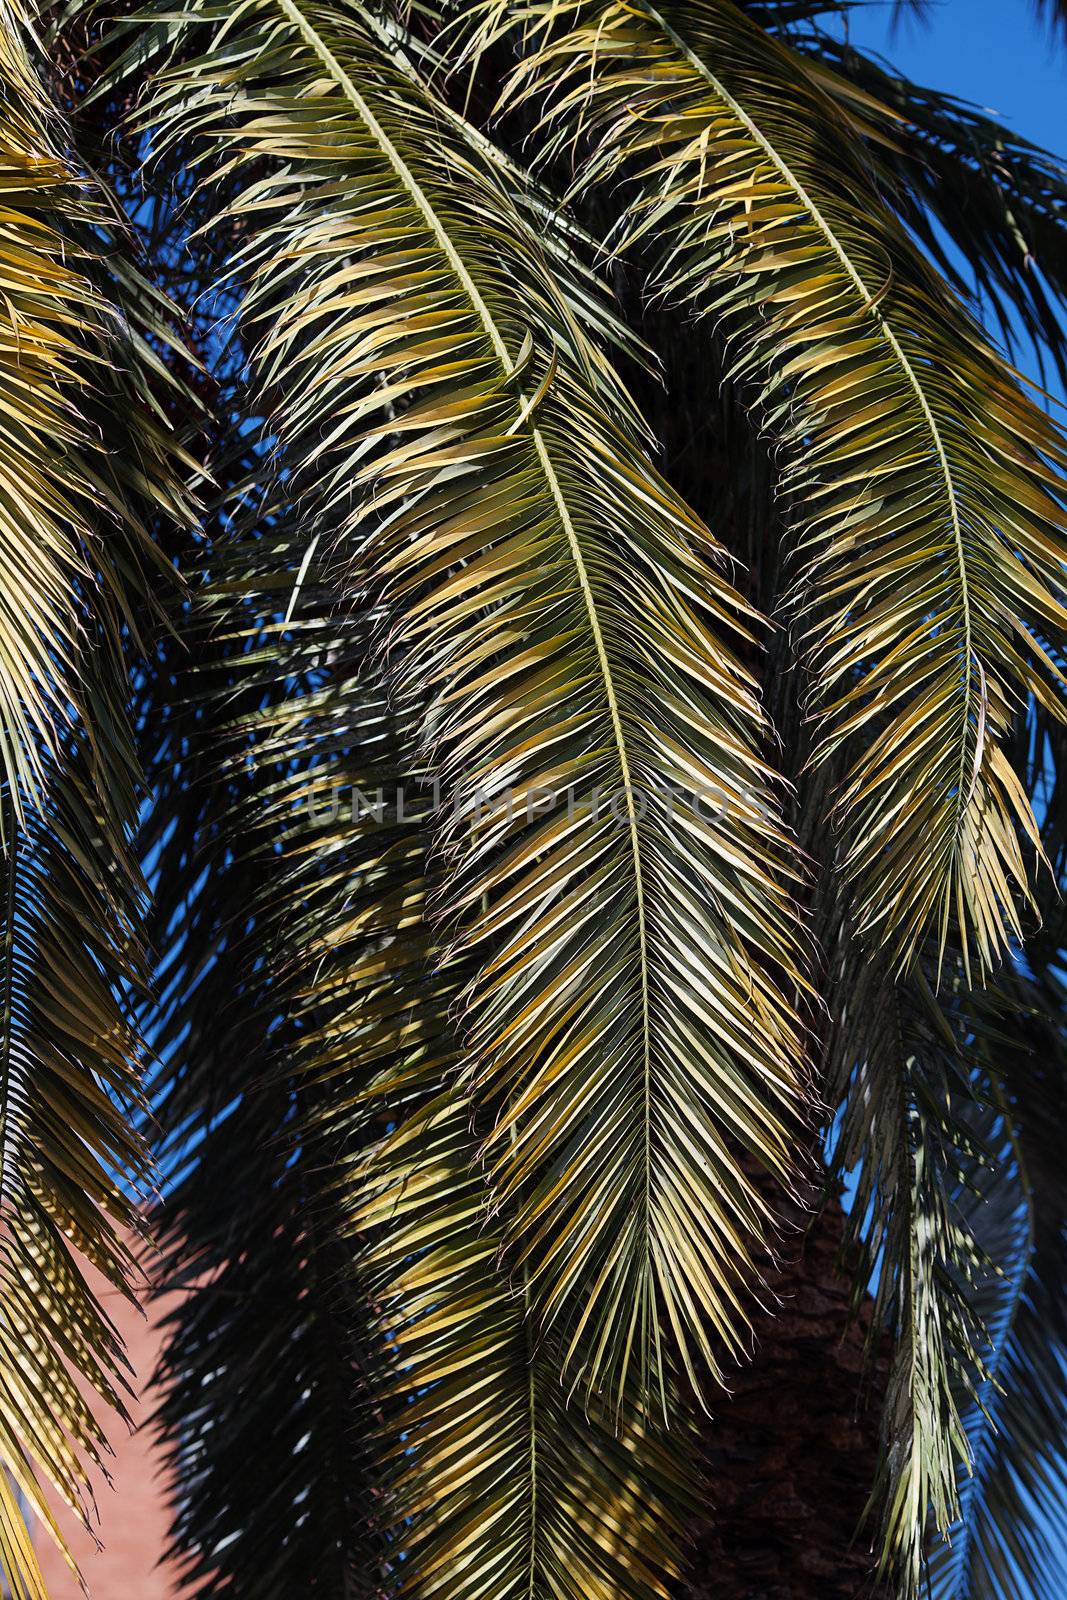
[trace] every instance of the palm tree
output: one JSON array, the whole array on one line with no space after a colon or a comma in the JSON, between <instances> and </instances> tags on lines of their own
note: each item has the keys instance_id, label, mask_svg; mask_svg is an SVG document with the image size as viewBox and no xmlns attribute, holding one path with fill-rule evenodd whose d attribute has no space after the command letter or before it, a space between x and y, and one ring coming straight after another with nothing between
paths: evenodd
<instances>
[{"instance_id":1,"label":"palm tree","mask_svg":"<svg viewBox=\"0 0 1067 1600\"><path fill-rule=\"evenodd\" d=\"M788 1596L1042 1600L1062 1593L1067 1405L1067 1196L1057 1144L1067 1090L1064 967L1067 443L1046 403L1010 364L1017 341L1060 381L1067 375L1067 172L993 120L843 44L816 0L237 0L152 0L142 8L0 0L0 606L5 936L0 1161L0 1563L21 1600L44 1596L18 1496L60 1537L40 1483L88 1516L88 1470L106 1447L85 1392L122 1407L123 1351L82 1276L86 1259L128 1295L138 1292L137 1230L155 1235L159 1282L185 1291L167 1326L158 1420L174 1479L173 1549L189 1594L514 1600Z\"/></svg>"}]
</instances>

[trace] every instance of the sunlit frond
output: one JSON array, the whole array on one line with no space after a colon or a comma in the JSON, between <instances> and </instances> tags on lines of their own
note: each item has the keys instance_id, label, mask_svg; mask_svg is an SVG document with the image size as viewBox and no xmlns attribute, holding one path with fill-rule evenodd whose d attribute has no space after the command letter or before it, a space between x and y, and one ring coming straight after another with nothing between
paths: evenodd
<instances>
[{"instance_id":1,"label":"sunlit frond","mask_svg":"<svg viewBox=\"0 0 1067 1600\"><path fill-rule=\"evenodd\" d=\"M490 7L490 23L511 27L528 52L514 79L512 99L534 103L561 150L586 149L583 183L630 178L629 203L619 243L648 250L654 287L678 304L713 319L726 341L732 374L748 382L778 454L803 567L792 598L814 673L822 759L843 745L849 761L833 814L842 831L840 870L853 887L861 936L906 961L930 931L943 944L951 924L980 968L990 968L1019 924L1014 898L1028 883L1019 835L1037 841L1029 804L1002 748L1014 710L1029 693L1050 701L1058 675L1040 641L1063 627L1063 441L882 205L861 144L795 55L751 25L729 0L593 5Z\"/></svg>"},{"instance_id":2,"label":"sunlit frond","mask_svg":"<svg viewBox=\"0 0 1067 1600\"><path fill-rule=\"evenodd\" d=\"M995 329L1009 354L1028 341L1043 371L1050 363L1062 381L1067 377L1067 339L1062 310L1067 290L1067 248L1061 218L1067 198L1067 173L1058 157L1031 144L978 107L916 82L818 27L790 34L821 86L832 96L867 143L875 179L947 280Z\"/></svg>"},{"instance_id":3,"label":"sunlit frond","mask_svg":"<svg viewBox=\"0 0 1067 1600\"><path fill-rule=\"evenodd\" d=\"M695 1506L696 1469L685 1415L672 1406L670 1433L628 1420L619 1433L597 1403L581 1405L560 1378L564 1354L553 1336L538 1337L525 1271L507 1272L503 1234L488 1216L488 1193L460 1077L463 1055L456 1032L456 1008L464 987L462 966L436 949L429 907L435 887L427 795L413 805L409 787L405 828L378 827L379 858L360 895L350 894L344 938L334 938L322 984L329 998L344 996L328 1027L305 1041L309 1070L336 1088L324 1107L325 1128L345 1114L338 1073L364 1117L387 1129L367 1153L348 1158L343 1186L352 1200L351 1229L366 1240L360 1269L382 1323L377 1382L385 1512L404 1595L469 1600L481 1595L569 1600L666 1600L682 1570L683 1529Z\"/></svg>"},{"instance_id":4,"label":"sunlit frond","mask_svg":"<svg viewBox=\"0 0 1067 1600\"><path fill-rule=\"evenodd\" d=\"M396 1537L412 1570L403 1593L463 1600L490 1591L501 1597L549 1596L578 1600L591 1596L665 1600L681 1570L682 1529L696 1499L692 1453L677 1415L670 1435L635 1422L618 1434L608 1418L576 1403L559 1380L562 1352L552 1338L536 1340L521 1277L510 1283L499 1263L502 1238L484 1222L484 1185L473 1167L468 1111L453 1090L425 1097L423 1072L409 1067L389 1088L417 1097L415 1106L372 1158L370 1175L379 1185L356 1219L376 1236L366 1265L382 1298L386 1333L395 1348L396 1372L386 1397L384 1442L390 1464Z\"/></svg>"},{"instance_id":5,"label":"sunlit frond","mask_svg":"<svg viewBox=\"0 0 1067 1600\"><path fill-rule=\"evenodd\" d=\"M202 182L222 163L248 171L233 213L261 223L236 262L263 410L303 524L349 552L353 573L383 597L398 683L414 683L428 702L421 739L448 801L441 913L483 967L465 996L472 1020L476 1095L498 1115L488 1152L540 1319L566 1333L567 1362L592 1386L608 1381L621 1399L631 1368L655 1388L663 1385L662 1324L677 1338L694 1379L699 1360L718 1365L709 1323L729 1348L739 1344L737 1294L764 1211L731 1151L739 1143L784 1177L789 1169L787 1125L799 1093L798 1029L790 994L800 980L797 927L779 880L790 851L761 749L765 733L754 684L737 651L748 649L749 617L724 578L712 539L645 459L631 404L589 331L588 289L568 296L567 250L544 248L507 195L512 176L385 51L360 14L287 3L247 7L240 28L203 36L204 54L160 82L146 111L164 147L203 134ZM188 23L221 21L217 7L189 9Z\"/></svg>"}]
</instances>

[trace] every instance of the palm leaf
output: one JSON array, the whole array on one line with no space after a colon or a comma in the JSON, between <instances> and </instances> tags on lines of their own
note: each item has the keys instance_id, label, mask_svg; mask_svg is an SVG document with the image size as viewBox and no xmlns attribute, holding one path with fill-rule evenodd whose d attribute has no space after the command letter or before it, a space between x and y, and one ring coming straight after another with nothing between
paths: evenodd
<instances>
[{"instance_id":1,"label":"palm leaf","mask_svg":"<svg viewBox=\"0 0 1067 1600\"><path fill-rule=\"evenodd\" d=\"M484 1594L564 1600L668 1600L670 1581L680 1578L683 1529L695 1509L693 1452L680 1411L671 1407L672 1436L631 1420L618 1433L596 1404L579 1407L559 1380L564 1354L554 1337L538 1338L525 1271L510 1276L500 1261L506 1239L490 1218L468 1103L458 1084L463 1055L453 1019L465 985L462 964L437 950L428 906L436 886L428 794L413 812L409 778L403 827L372 829L379 851L375 867L347 897L344 937L321 935L313 949L319 986L334 1003L327 1026L304 1039L309 1077L334 1087L319 1120L327 1131L354 1114L386 1130L367 1153L349 1155L342 1183L352 1207L349 1229L363 1240L362 1273L380 1321L377 1442L383 1466L385 1518L395 1551L399 1594L465 1600Z\"/></svg>"},{"instance_id":2,"label":"palm leaf","mask_svg":"<svg viewBox=\"0 0 1067 1600\"><path fill-rule=\"evenodd\" d=\"M830 1099L843 1107L835 1134L834 1165L856 1179L849 1215L849 1249L855 1252L857 1298L876 1280L876 1321L894 1334L895 1351L883 1407L884 1452L872 1497L882 1520L881 1568L892 1567L901 1594L911 1600L922 1592L928 1536L946 1535L961 1514L957 1480L970 1470L971 1446L965 1423L989 1376L991 1329L982 1318L991 1262L980 1237L988 1215L973 1200L988 1193L1000 1169L994 1142L998 1120L987 1112L976 1070L964 992L941 1006L921 971L893 985L879 969L859 958L839 987L844 996L831 1047Z\"/></svg>"},{"instance_id":3,"label":"palm leaf","mask_svg":"<svg viewBox=\"0 0 1067 1600\"><path fill-rule=\"evenodd\" d=\"M963 300L972 301L983 320L993 323L1010 354L1025 335L1043 368L1050 357L1062 382L1067 374L1067 354L1061 310L1067 288L1067 255L1061 218L1067 191L1067 173L1058 158L1028 142L984 112L955 97L916 83L816 26L791 35L791 42L804 53L820 85L834 98L866 142L885 195Z\"/></svg>"},{"instance_id":4,"label":"palm leaf","mask_svg":"<svg viewBox=\"0 0 1067 1600\"><path fill-rule=\"evenodd\" d=\"M588 1596L665 1600L679 1574L684 1518L694 1507L692 1466L679 1424L668 1441L643 1424L627 1424L620 1437L605 1416L569 1402L558 1376L562 1353L554 1340L536 1341L521 1286L511 1286L499 1267L500 1234L484 1225L484 1186L472 1169L468 1111L454 1091L425 1096L425 1073L408 1065L389 1086L420 1101L373 1157L370 1172L379 1186L355 1219L375 1233L366 1264L383 1302L384 1331L396 1350L397 1375L385 1392L393 1520L410 1574L402 1593L462 1600L484 1593L581 1600Z\"/></svg>"},{"instance_id":5,"label":"palm leaf","mask_svg":"<svg viewBox=\"0 0 1067 1600\"><path fill-rule=\"evenodd\" d=\"M507 194L514 176L404 69L394 66L361 11L255 5L159 84L144 114L161 147L194 158L189 138L203 131L202 174L248 172L233 214L261 223L237 261L261 398L284 468L284 492L320 539L341 543L388 610L397 672L430 698L422 735L453 812L443 840L450 866L441 908L460 946L487 963L465 997L474 1019L474 1088L497 1117L488 1152L540 1319L565 1331L567 1359L591 1386L610 1381L621 1398L631 1369L662 1387L661 1317L679 1339L689 1368L716 1359L706 1316L729 1347L739 1345L736 1292L765 1211L730 1149L738 1142L783 1176L789 1167L788 1119L798 1094L797 1029L788 990L799 981L796 924L777 879L788 850L760 747L765 733L752 679L738 657L749 624L706 530L672 495L644 458L631 403L590 334L588 283L569 295L568 244L547 253ZM666 804L667 787L723 797L719 822ZM573 817L525 815L531 795L549 788L570 797ZM474 827L470 808L484 790L492 819ZM594 809L597 792L615 801L621 822ZM207 6L186 11L187 22L222 20Z\"/></svg>"},{"instance_id":6,"label":"palm leaf","mask_svg":"<svg viewBox=\"0 0 1067 1600\"><path fill-rule=\"evenodd\" d=\"M101 1464L106 1445L87 1396L94 1395L123 1414L124 1359L118 1335L87 1287L86 1260L118 1291L132 1295L135 1201L148 1177L147 1151L129 1122L138 1105L142 1047L128 1009L147 972L140 946L145 892L128 844L137 809L138 776L128 712L127 651L152 609L148 579L161 568L142 518L189 514L163 426L156 377L134 366L149 348L139 305L125 305L137 284L99 191L81 176L37 74L34 44L22 6L0 7L0 159L4 165L0 345L4 395L0 428L0 787L4 953L0 990L0 1211L3 1217L0 1464L8 1475L0 1503L0 1547L12 1591L35 1600L43 1594L39 1568L14 1507L11 1484L63 1545L37 1474L89 1522L89 1463Z\"/></svg>"},{"instance_id":7,"label":"palm leaf","mask_svg":"<svg viewBox=\"0 0 1067 1600\"><path fill-rule=\"evenodd\" d=\"M380 1594L374 1472L367 1453L369 1309L359 1291L334 1174L366 1119L341 1117L342 1096L311 1081L310 1062L324 1075L343 1035L345 1006L329 962L351 917L350 886L362 880L376 835L369 824L345 835L303 805L316 783L371 783L384 712L365 686L366 629L329 617L332 592L322 562L305 564L299 602L283 631L278 613L280 579L293 583L302 550L291 530L266 515L262 525L212 541L198 605L184 637L188 659L178 681L185 712L171 738L185 753L175 772L166 749L159 770L169 802L197 818L181 832L187 854L166 864L178 915L165 945L159 1034L164 1061L153 1095L167 1134L160 1156L175 1178L156 1229L164 1252L158 1287L171 1298L158 1383L163 1391L157 1420L176 1486L170 1544L185 1590L203 1598L249 1586L266 1599L307 1592L343 1600ZM321 655L329 626L331 672L323 676ZM188 852L188 840L199 831L202 849Z\"/></svg>"},{"instance_id":8,"label":"palm leaf","mask_svg":"<svg viewBox=\"0 0 1067 1600\"><path fill-rule=\"evenodd\" d=\"M156 1422L175 1487L169 1550L183 1591L206 1599L248 1584L267 1600L303 1593L343 1600L380 1595L373 1531L376 1518L372 1469L367 1460L366 1309L353 1290L352 1254L337 1231L328 1182L318 1158L291 1159L299 1144L300 1106L291 1086L275 1079L231 1084L237 1103L203 1122L204 1137L166 1201L159 1287L167 1293ZM217 1030L231 1053L242 1048L252 1069L265 1066L265 1048L249 1049L259 1030L233 1005L227 1020L242 1027Z\"/></svg>"},{"instance_id":9,"label":"palm leaf","mask_svg":"<svg viewBox=\"0 0 1067 1600\"><path fill-rule=\"evenodd\" d=\"M1019 924L1012 895L1027 884L1018 832L1037 843L1030 806L1003 752L1014 705L1031 693L1049 703L1058 673L1043 651L1041 636L1061 628L1063 442L880 201L862 146L794 54L750 24L728 0L699 0L658 10L641 4L516 7L509 26L526 42L511 97L536 101L561 150L579 139L590 146L586 183L628 174L634 181L620 241L650 249L653 284L677 303L713 318L732 354L731 373L748 381L782 457L781 484L795 510L794 539L805 561L793 600L815 675L822 758L844 745L849 763L834 809L842 831L840 870L854 887L861 935L906 962L930 931L943 945L954 922L967 955L988 969ZM510 23L498 4L483 24L483 38Z\"/></svg>"},{"instance_id":10,"label":"palm leaf","mask_svg":"<svg viewBox=\"0 0 1067 1600\"><path fill-rule=\"evenodd\" d=\"M419 1595L475 1596L489 1579L499 1594L664 1596L663 1574L677 1571L677 1516L690 1497L673 1450L632 1430L623 1445L604 1427L589 1440L587 1415L567 1405L556 1350L538 1349L524 1303L499 1267L500 1231L487 1226L487 1192L456 1076L462 1056L449 1014L464 985L436 953L427 902L438 874L431 864L431 784L420 785L411 732L398 725L367 661L367 619L333 615L337 554L301 548L307 531L279 517L216 554L207 604L220 625L240 632L213 642L231 657L214 736L234 751L222 899L243 904L231 948L244 981L224 1036L243 1040L249 1081L238 1106L214 1125L167 1209L172 1261L164 1282L193 1291L171 1319L162 1417L182 1495L174 1539L198 1595L246 1578L262 1592L358 1593L380 1575L371 1555L383 1530L397 1589ZM366 1283L377 1339L360 1338L357 1357L373 1379L367 1396L340 1376L327 1394L323 1361L342 1327L362 1324L358 1290ZM352 1485L355 1438L328 1426L332 1405L379 1454L379 1482L341 1500L339 1522L329 1522L340 1489ZM329 1293L309 1279L311 1218L318 1221L316 1254L331 1263ZM199 1074L216 1058L217 1012L211 1040L194 1044ZM348 1554L346 1589L320 1550ZM331 1300L347 1311L331 1334L322 1324ZM355 1229L373 1233L355 1274ZM237 1211L218 1201L223 1171Z\"/></svg>"},{"instance_id":11,"label":"palm leaf","mask_svg":"<svg viewBox=\"0 0 1067 1600\"><path fill-rule=\"evenodd\" d=\"M975 1230L996 1270L986 1274L982 1315L994 1336L987 1383L970 1407L967 1423L974 1469L960 1480L961 1518L945 1542L935 1544L930 1555L930 1585L936 1600L1049 1600L1062 1591L1067 1555L1058 1528L1066 1485L1061 1443L1067 1423L1067 1331L1063 1287L1067 1247L1067 1200L1055 1138L1063 1110L1062 987L1051 972L1036 981L1019 973L984 1004L979 1033L985 1067L994 1077L1010 1144L985 1186L985 1203L975 1208Z\"/></svg>"}]
</instances>

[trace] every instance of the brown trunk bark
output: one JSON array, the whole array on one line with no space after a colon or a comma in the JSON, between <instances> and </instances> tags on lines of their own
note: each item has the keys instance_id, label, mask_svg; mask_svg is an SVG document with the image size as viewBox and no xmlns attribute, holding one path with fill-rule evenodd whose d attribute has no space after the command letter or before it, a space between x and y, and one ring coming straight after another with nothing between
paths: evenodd
<instances>
[{"instance_id":1,"label":"brown trunk bark","mask_svg":"<svg viewBox=\"0 0 1067 1600\"><path fill-rule=\"evenodd\" d=\"M860 1600L882 1600L888 1591L873 1581L872 1528L860 1525L879 1459L879 1407L887 1365L883 1350L865 1365L870 1306L850 1321L848 1277L838 1263L844 1220L840 1204L832 1199L808 1232L786 1244L778 1268L768 1275L772 1297L755 1317L756 1353L751 1363L735 1375L730 1395L718 1401L704 1429L704 1452L708 1470L707 1525L699 1530L689 1579L679 1600Z\"/></svg>"}]
</instances>

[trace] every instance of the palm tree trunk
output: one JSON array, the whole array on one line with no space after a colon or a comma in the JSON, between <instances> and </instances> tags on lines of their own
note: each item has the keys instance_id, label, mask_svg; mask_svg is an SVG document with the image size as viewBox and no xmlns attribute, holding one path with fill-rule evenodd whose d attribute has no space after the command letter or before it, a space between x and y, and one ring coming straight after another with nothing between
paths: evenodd
<instances>
[{"instance_id":1,"label":"palm tree trunk","mask_svg":"<svg viewBox=\"0 0 1067 1600\"><path fill-rule=\"evenodd\" d=\"M735 1375L731 1395L718 1403L705 1428L708 1522L699 1532L684 1600L855 1600L881 1600L888 1591L872 1582L871 1532L860 1526L880 1447L878 1413L887 1367L886 1350L877 1346L869 1363L864 1362L871 1312L868 1304L849 1320L849 1275L840 1262L844 1216L839 1200L832 1199L807 1231L790 1240L769 1280L773 1296L754 1316L755 1358Z\"/></svg>"}]
</instances>

